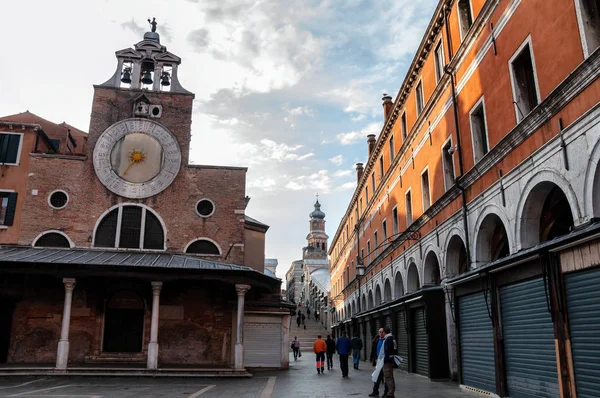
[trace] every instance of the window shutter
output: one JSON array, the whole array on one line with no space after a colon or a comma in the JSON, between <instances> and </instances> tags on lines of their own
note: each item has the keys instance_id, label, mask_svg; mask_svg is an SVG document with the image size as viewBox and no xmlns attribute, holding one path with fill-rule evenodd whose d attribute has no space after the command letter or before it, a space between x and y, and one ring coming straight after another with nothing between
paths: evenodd
<instances>
[{"instance_id":1,"label":"window shutter","mask_svg":"<svg viewBox=\"0 0 600 398\"><path fill-rule=\"evenodd\" d=\"M15 192L11 192L9 193L8 194L8 203L6 212L4 225L8 226L12 226L13 225L14 217L16 211L17 197L17 193Z\"/></svg>"}]
</instances>

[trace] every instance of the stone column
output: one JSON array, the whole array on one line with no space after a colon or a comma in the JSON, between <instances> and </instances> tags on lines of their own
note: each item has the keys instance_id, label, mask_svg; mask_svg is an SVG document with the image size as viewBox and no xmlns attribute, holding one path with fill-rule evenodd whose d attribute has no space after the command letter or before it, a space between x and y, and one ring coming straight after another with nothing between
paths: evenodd
<instances>
[{"instance_id":1,"label":"stone column","mask_svg":"<svg viewBox=\"0 0 600 398\"><path fill-rule=\"evenodd\" d=\"M64 278L63 282L65 289L65 296L63 313L62 318L61 336L58 344L56 365L56 369L66 370L68 361L69 351L69 337L70 321L72 300L72 296L76 281L74 278Z\"/></svg>"},{"instance_id":2,"label":"stone column","mask_svg":"<svg viewBox=\"0 0 600 398\"><path fill-rule=\"evenodd\" d=\"M250 290L251 286L244 284L236 284L235 286L237 293L238 298L237 307L237 317L236 340L234 362L235 369L241 370L244 369L244 355L243 336L244 314L244 305L245 295L248 290Z\"/></svg>"},{"instance_id":3,"label":"stone column","mask_svg":"<svg viewBox=\"0 0 600 398\"><path fill-rule=\"evenodd\" d=\"M162 282L151 282L153 294L152 310L151 325L150 336L150 340L148 348L148 354L147 369L157 369L158 361L158 344L157 340L158 336L159 309L160 303L160 294L162 286Z\"/></svg>"}]
</instances>

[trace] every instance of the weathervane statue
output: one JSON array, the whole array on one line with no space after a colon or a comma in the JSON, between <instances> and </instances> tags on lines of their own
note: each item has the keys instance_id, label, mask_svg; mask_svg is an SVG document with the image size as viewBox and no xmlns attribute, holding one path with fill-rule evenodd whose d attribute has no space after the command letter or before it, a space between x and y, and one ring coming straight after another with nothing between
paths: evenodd
<instances>
[{"instance_id":1,"label":"weathervane statue","mask_svg":"<svg viewBox=\"0 0 600 398\"><path fill-rule=\"evenodd\" d=\"M152 22L148 17L148 21L151 26L151 32L156 32L156 29L157 23L155 19L155 17L153 17Z\"/></svg>"}]
</instances>

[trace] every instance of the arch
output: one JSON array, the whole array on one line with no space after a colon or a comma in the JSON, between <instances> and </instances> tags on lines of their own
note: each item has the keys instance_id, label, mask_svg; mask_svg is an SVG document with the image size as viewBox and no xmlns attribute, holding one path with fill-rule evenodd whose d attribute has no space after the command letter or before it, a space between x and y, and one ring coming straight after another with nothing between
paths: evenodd
<instances>
[{"instance_id":1,"label":"arch","mask_svg":"<svg viewBox=\"0 0 600 398\"><path fill-rule=\"evenodd\" d=\"M440 270L438 258L434 251L429 251L425 257L423 279L423 285L438 285L441 283Z\"/></svg>"},{"instance_id":2,"label":"arch","mask_svg":"<svg viewBox=\"0 0 600 398\"><path fill-rule=\"evenodd\" d=\"M74 243L71 240L64 232L57 230L48 230L41 233L34 239L32 243L32 247L42 247L65 248L71 248L75 247Z\"/></svg>"},{"instance_id":3,"label":"arch","mask_svg":"<svg viewBox=\"0 0 600 398\"><path fill-rule=\"evenodd\" d=\"M395 276L394 279L394 299L398 299L404 295L404 285L402 276L400 271L397 271Z\"/></svg>"},{"instance_id":4,"label":"arch","mask_svg":"<svg viewBox=\"0 0 600 398\"><path fill-rule=\"evenodd\" d=\"M461 274L467 271L469 267L466 251L466 247L462 237L457 234L451 236L446 246L446 256L445 277L449 278L456 275Z\"/></svg>"},{"instance_id":5,"label":"arch","mask_svg":"<svg viewBox=\"0 0 600 398\"><path fill-rule=\"evenodd\" d=\"M375 295L375 299L374 304L375 306L379 306L382 302L382 294L380 285L379 284L376 286Z\"/></svg>"},{"instance_id":6,"label":"arch","mask_svg":"<svg viewBox=\"0 0 600 398\"><path fill-rule=\"evenodd\" d=\"M367 305L367 301L366 296L365 294L362 295L361 304L361 312L362 312L368 309Z\"/></svg>"},{"instance_id":7,"label":"arch","mask_svg":"<svg viewBox=\"0 0 600 398\"><path fill-rule=\"evenodd\" d=\"M384 291L383 298L384 302L391 302L392 300L392 291L391 284L389 280L390 279L386 279L384 285Z\"/></svg>"},{"instance_id":8,"label":"arch","mask_svg":"<svg viewBox=\"0 0 600 398\"><path fill-rule=\"evenodd\" d=\"M583 204L585 211L586 218L592 218L590 217L600 218L600 195L595 195L594 193L599 192L600 186L600 167L598 167L600 163L600 141L597 141L592 151L587 163L585 179Z\"/></svg>"},{"instance_id":9,"label":"arch","mask_svg":"<svg viewBox=\"0 0 600 398\"><path fill-rule=\"evenodd\" d=\"M352 310L352 315L355 315L356 313L356 300L355 298L352 302L351 309L352 309L351 312Z\"/></svg>"},{"instance_id":10,"label":"arch","mask_svg":"<svg viewBox=\"0 0 600 398\"><path fill-rule=\"evenodd\" d=\"M198 238L191 241L186 245L184 249L184 253L192 254L213 255L218 256L222 255L222 251L220 245L212 239L205 237L201 237L203 238Z\"/></svg>"},{"instance_id":11,"label":"arch","mask_svg":"<svg viewBox=\"0 0 600 398\"><path fill-rule=\"evenodd\" d=\"M367 309L372 309L374 305L373 296L373 291L371 290L369 290L368 297Z\"/></svg>"},{"instance_id":12,"label":"arch","mask_svg":"<svg viewBox=\"0 0 600 398\"><path fill-rule=\"evenodd\" d=\"M475 264L479 266L506 256L510 254L510 242L505 224L497 214L493 213L488 213L482 221L476 233L475 254Z\"/></svg>"},{"instance_id":13,"label":"arch","mask_svg":"<svg viewBox=\"0 0 600 398\"><path fill-rule=\"evenodd\" d=\"M421 287L419 279L419 276L416 264L414 262L409 265L407 275L407 293L412 293L420 289Z\"/></svg>"},{"instance_id":14,"label":"arch","mask_svg":"<svg viewBox=\"0 0 600 398\"><path fill-rule=\"evenodd\" d=\"M93 232L92 247L98 247L119 248L136 249L136 247L125 247L120 245L120 232L123 232L123 225L118 221L123 217L123 208L133 207L142 208L141 217L145 217L145 229L144 234L140 234L140 245L143 250L166 250L167 230L165 223L159 215L151 208L147 205L127 202L118 204L109 208L97 219ZM118 234L116 230L117 226L122 227ZM112 230L114 224L114 232Z\"/></svg>"},{"instance_id":15,"label":"arch","mask_svg":"<svg viewBox=\"0 0 600 398\"><path fill-rule=\"evenodd\" d=\"M580 218L579 209L577 205L577 199L569 183L559 175L551 171L544 170L531 177L522 193L517 208L517 216L515 225L517 241L516 249L524 249L532 247L539 243L567 233L574 225L574 220Z\"/></svg>"}]
</instances>

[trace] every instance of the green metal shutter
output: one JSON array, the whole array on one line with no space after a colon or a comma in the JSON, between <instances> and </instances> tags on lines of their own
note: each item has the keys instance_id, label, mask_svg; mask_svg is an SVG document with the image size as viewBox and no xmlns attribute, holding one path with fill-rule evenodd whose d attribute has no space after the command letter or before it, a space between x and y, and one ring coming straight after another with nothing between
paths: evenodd
<instances>
[{"instance_id":1,"label":"green metal shutter","mask_svg":"<svg viewBox=\"0 0 600 398\"><path fill-rule=\"evenodd\" d=\"M399 369L407 371L408 369L408 334L406 328L406 311L400 311L396 313L396 329L395 333L397 340L398 354L405 359L401 363Z\"/></svg>"},{"instance_id":2,"label":"green metal shutter","mask_svg":"<svg viewBox=\"0 0 600 398\"><path fill-rule=\"evenodd\" d=\"M414 344L415 360L415 367L416 373L426 376L429 376L428 356L428 337L426 329L425 311L424 308L418 308L413 313L413 325L415 345Z\"/></svg>"},{"instance_id":3,"label":"green metal shutter","mask_svg":"<svg viewBox=\"0 0 600 398\"><path fill-rule=\"evenodd\" d=\"M9 194L8 192L8 202L3 225L8 226L12 226L14 222L14 218L16 211L16 209L18 193L14 192L10 192Z\"/></svg>"},{"instance_id":4,"label":"green metal shutter","mask_svg":"<svg viewBox=\"0 0 600 398\"><path fill-rule=\"evenodd\" d=\"M592 270L565 275L565 282L571 341L571 349L573 358L577 398L586 398L597 397L600 393L600 295L597 290L600 285L600 269L596 268Z\"/></svg>"},{"instance_id":5,"label":"green metal shutter","mask_svg":"<svg viewBox=\"0 0 600 398\"><path fill-rule=\"evenodd\" d=\"M459 297L458 301L459 307L459 337L461 353L461 366L462 384L493 393L496 393L495 370L495 360L492 322L489 316L483 291L475 294Z\"/></svg>"},{"instance_id":6,"label":"green metal shutter","mask_svg":"<svg viewBox=\"0 0 600 398\"><path fill-rule=\"evenodd\" d=\"M547 305L544 283L542 278L503 287L500 290L506 371L506 375L508 394L511 398L548 397L559 397L559 391L553 325Z\"/></svg>"}]
</instances>

